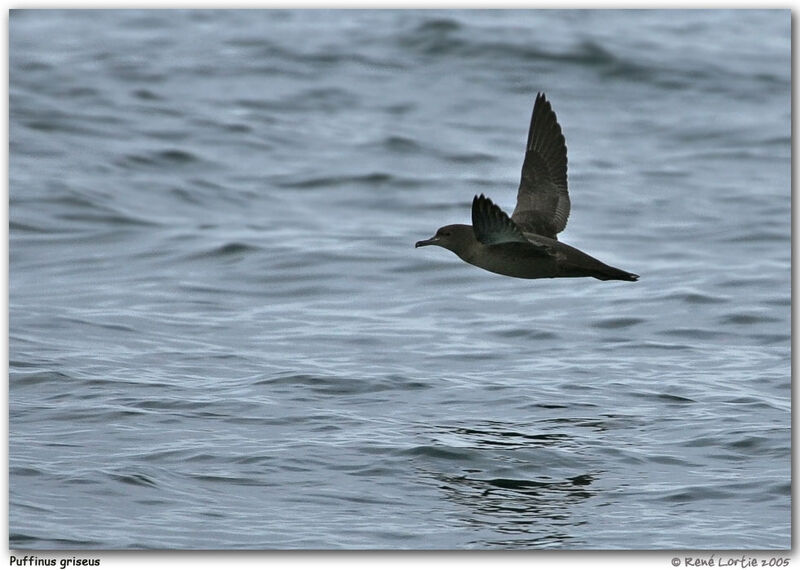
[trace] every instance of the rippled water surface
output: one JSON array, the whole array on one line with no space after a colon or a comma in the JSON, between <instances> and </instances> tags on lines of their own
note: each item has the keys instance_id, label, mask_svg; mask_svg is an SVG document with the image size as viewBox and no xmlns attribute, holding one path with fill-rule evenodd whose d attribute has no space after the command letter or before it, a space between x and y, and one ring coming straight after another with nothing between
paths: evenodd
<instances>
[{"instance_id":1,"label":"rippled water surface","mask_svg":"<svg viewBox=\"0 0 800 570\"><path fill-rule=\"evenodd\" d=\"M178 548L182 549L389 548L790 548L790 12L379 11L112 12L13 11L10 17L10 547L15 548ZM472 195L482 192L512 211L531 107L538 90L548 93L567 138L572 215L562 240L643 278L637 283L574 279L514 280L482 271L437 248L412 248L445 223L468 223Z\"/></svg>"}]
</instances>

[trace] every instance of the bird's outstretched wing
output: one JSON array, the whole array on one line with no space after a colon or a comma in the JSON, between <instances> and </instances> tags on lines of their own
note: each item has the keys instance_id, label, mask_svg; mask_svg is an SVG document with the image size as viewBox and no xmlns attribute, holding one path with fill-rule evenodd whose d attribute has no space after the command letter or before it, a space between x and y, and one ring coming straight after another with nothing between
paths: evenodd
<instances>
[{"instance_id":1,"label":"bird's outstretched wing","mask_svg":"<svg viewBox=\"0 0 800 570\"><path fill-rule=\"evenodd\" d=\"M511 218L522 231L536 234L555 239L557 234L565 228L570 211L570 202L567 187L567 151L564 138L555 113L543 93L539 93L535 102L531 120L516 207Z\"/></svg>"},{"instance_id":2,"label":"bird's outstretched wing","mask_svg":"<svg viewBox=\"0 0 800 570\"><path fill-rule=\"evenodd\" d=\"M486 245L492 245L500 243L517 242L528 243L522 232L501 208L496 205L488 198L482 194L474 197L472 205L472 225L475 236L478 241Z\"/></svg>"}]
</instances>

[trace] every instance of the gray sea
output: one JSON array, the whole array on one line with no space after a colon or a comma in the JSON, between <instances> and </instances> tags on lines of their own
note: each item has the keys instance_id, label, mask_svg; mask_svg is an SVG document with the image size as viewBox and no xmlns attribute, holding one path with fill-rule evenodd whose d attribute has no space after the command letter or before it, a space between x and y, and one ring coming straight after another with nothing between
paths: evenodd
<instances>
[{"instance_id":1,"label":"gray sea","mask_svg":"<svg viewBox=\"0 0 800 570\"><path fill-rule=\"evenodd\" d=\"M790 11L12 11L10 15L10 544L15 549L790 549L790 234ZM561 240L642 278L636 283L574 279L517 280L477 270L443 249L412 247L447 223L469 223L472 196L483 192L510 213L514 206L531 109L539 90L551 100L567 139L572 213Z\"/></svg>"}]
</instances>

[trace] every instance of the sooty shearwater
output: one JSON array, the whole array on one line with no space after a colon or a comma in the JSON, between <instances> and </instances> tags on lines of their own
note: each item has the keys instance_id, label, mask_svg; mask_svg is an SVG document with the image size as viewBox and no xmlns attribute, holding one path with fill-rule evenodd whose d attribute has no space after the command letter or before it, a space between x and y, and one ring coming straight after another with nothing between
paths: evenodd
<instances>
[{"instance_id":1,"label":"sooty shearwater","mask_svg":"<svg viewBox=\"0 0 800 570\"><path fill-rule=\"evenodd\" d=\"M636 281L639 276L607 265L583 252L557 240L557 234L565 228L570 211L570 201L567 188L567 151L563 134L551 105L543 93L538 93L534 105L515 210L510 218L503 210L482 194L474 197L472 205L472 225L457 224L441 227L432 238L416 242L415 247L436 245L450 250L466 262L494 273L526 279L566 277L593 277L600 280Z\"/></svg>"}]
</instances>

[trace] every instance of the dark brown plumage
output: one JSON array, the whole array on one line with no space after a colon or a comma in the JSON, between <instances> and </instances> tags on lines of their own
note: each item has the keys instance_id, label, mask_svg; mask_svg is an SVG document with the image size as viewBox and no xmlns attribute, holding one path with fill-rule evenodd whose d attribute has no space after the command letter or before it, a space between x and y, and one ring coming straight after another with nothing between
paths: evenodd
<instances>
[{"instance_id":1,"label":"dark brown plumage","mask_svg":"<svg viewBox=\"0 0 800 570\"><path fill-rule=\"evenodd\" d=\"M516 207L511 218L484 195L475 196L472 206L472 226L458 224L441 227L432 238L417 242L415 247L435 245L451 250L466 262L496 273L519 278L570 277L592 277L602 280L636 281L639 276L607 265L575 248L558 241L556 235L565 228L570 211L570 201L567 188L567 158L565 140L555 114L543 93L538 93L531 120Z\"/></svg>"}]
</instances>

